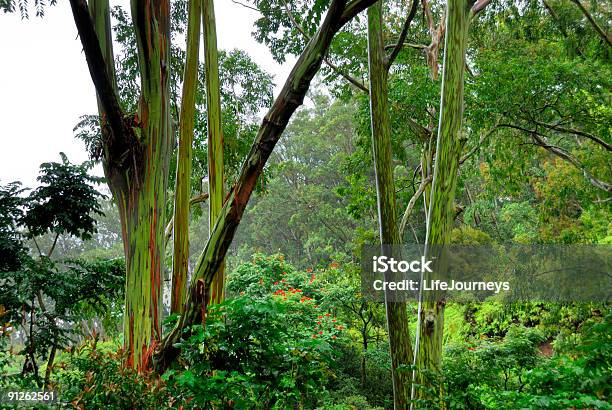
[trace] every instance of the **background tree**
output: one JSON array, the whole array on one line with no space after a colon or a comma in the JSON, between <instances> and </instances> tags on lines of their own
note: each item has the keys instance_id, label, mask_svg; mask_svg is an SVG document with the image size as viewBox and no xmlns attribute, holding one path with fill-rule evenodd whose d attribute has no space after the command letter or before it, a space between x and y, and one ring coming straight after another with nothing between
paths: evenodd
<instances>
[{"instance_id":1,"label":"background tree","mask_svg":"<svg viewBox=\"0 0 612 410\"><path fill-rule=\"evenodd\" d=\"M62 152L62 163L45 163L41 165L40 186L24 197L18 183L13 183L0 189L2 212L3 252L9 252L0 272L0 284L3 319L10 327L2 332L23 332L24 348L21 353L25 358L21 375L34 378L39 387L49 386L57 350L68 346L79 332L77 324L86 314L87 306L92 307L96 313L102 315L106 309L105 299L112 299L120 294L124 281L124 266L121 260L108 261L100 260L88 262L76 260L57 262L52 259L59 237L63 235L86 240L96 233L96 223L94 216L102 214L98 202L101 196L93 186L101 180L87 174L87 165L72 165ZM52 234L53 239L48 250L40 247L36 238L48 233ZM38 254L32 258L22 246L25 238L33 240ZM39 358L47 363L43 380L39 373Z\"/></svg>"}]
</instances>

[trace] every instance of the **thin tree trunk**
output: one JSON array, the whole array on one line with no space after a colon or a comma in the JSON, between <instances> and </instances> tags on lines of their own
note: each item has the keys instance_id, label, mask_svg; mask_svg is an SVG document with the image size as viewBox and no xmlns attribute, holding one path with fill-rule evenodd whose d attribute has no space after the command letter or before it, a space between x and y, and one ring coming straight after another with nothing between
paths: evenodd
<instances>
[{"instance_id":1,"label":"thin tree trunk","mask_svg":"<svg viewBox=\"0 0 612 410\"><path fill-rule=\"evenodd\" d=\"M195 99L197 87L198 59L200 36L201 0L192 0L189 2L186 59L183 82L181 108L179 123L179 143L177 164L173 226L174 234L174 244L171 301L171 313L181 313L186 293L189 256L189 213L191 178L195 106Z\"/></svg>"},{"instance_id":2,"label":"thin tree trunk","mask_svg":"<svg viewBox=\"0 0 612 410\"><path fill-rule=\"evenodd\" d=\"M397 224L395 189L394 185L390 122L388 106L388 90L387 73L382 32L383 27L382 16L382 1L378 1L368 8L368 48L370 89L370 110L372 134L372 148L374 157L381 247L381 252L386 253L390 245L400 245L401 241ZM398 371L399 366L407 366L411 364L413 352L411 346L405 302L393 301L389 300L385 292L385 301L392 366L394 409L407 409L409 398L409 373Z\"/></svg>"},{"instance_id":3,"label":"thin tree trunk","mask_svg":"<svg viewBox=\"0 0 612 410\"><path fill-rule=\"evenodd\" d=\"M209 190L209 225L211 234L223 206L224 190L224 170L223 139L221 113L220 83L219 78L217 41L216 36L216 22L214 10L214 0L203 0L203 12L202 16L204 31L205 75L206 85L207 107L208 166ZM224 263L222 263L215 274L210 290L210 303L221 303L224 299Z\"/></svg>"},{"instance_id":4,"label":"thin tree trunk","mask_svg":"<svg viewBox=\"0 0 612 410\"><path fill-rule=\"evenodd\" d=\"M426 252L431 253L430 245L449 245L455 215L454 202L458 176L459 161L461 157L463 142L461 132L463 113L465 55L469 22L472 16L471 6L473 2L466 0L448 0L446 17L446 30L440 114L432 184L430 193L426 243ZM419 320L419 341L416 361L417 369L416 382L421 385L431 386L431 380L424 376L423 370L430 375L439 375L441 362L445 299L443 295L430 292L423 299ZM441 388L438 397L428 397L438 403L438 408L446 408ZM419 389L418 397L427 397L423 389ZM429 280L429 274L423 278Z\"/></svg>"}]
</instances>

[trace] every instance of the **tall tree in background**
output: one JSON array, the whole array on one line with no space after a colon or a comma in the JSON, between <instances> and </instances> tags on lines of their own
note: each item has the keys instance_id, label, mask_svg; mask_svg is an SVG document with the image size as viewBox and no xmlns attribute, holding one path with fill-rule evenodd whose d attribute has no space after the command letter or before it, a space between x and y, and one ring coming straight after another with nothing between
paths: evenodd
<instances>
[{"instance_id":1,"label":"tall tree in background","mask_svg":"<svg viewBox=\"0 0 612 410\"><path fill-rule=\"evenodd\" d=\"M216 23L214 9L214 0L203 0L203 12L202 17L204 32L205 73L206 89L207 111L208 161L209 211L209 228L211 233L223 207L224 191L224 166L220 84L219 78L218 55L216 33ZM214 278L210 290L209 299L210 303L221 303L224 298L224 266L222 262Z\"/></svg>"},{"instance_id":2,"label":"tall tree in background","mask_svg":"<svg viewBox=\"0 0 612 410\"><path fill-rule=\"evenodd\" d=\"M396 203L391 142L391 134L388 104L388 70L404 40L402 35L398 45L388 57L384 51L383 36L383 7L382 0L380 0L368 8L368 43L370 114L372 138L372 147L375 169L379 228L381 248L382 253L392 245L400 245L401 241L397 221ZM391 301L385 291L385 301L391 357L395 409L407 409L409 397L408 391L409 373L397 370L402 366L408 366L411 362L413 353L411 343L405 302ZM408 21L408 25L417 10L415 1Z\"/></svg>"},{"instance_id":3,"label":"tall tree in background","mask_svg":"<svg viewBox=\"0 0 612 410\"><path fill-rule=\"evenodd\" d=\"M446 29L439 123L431 190L428 200L429 209L427 217L426 253L431 245L446 245L450 243L455 214L454 204L460 160L465 139L461 131L463 121L465 56L467 45L469 24L474 15L487 5L489 1L449 0L447 4L446 21ZM445 301L444 296L433 292L428 292L419 307L419 324L416 351L417 383L422 386L431 383L424 376L424 372L431 374L439 374L442 355L442 343ZM446 408L446 404L440 393L439 408ZM425 389L419 389L419 396L425 395ZM425 275L424 280L431 279Z\"/></svg>"},{"instance_id":4,"label":"tall tree in background","mask_svg":"<svg viewBox=\"0 0 612 410\"><path fill-rule=\"evenodd\" d=\"M181 313L186 293L189 256L189 211L194 128L195 102L198 80L198 59L200 34L201 0L190 0L188 7L187 48L183 82L181 106L179 125L179 142L174 203L174 244L171 301L171 313Z\"/></svg>"}]
</instances>

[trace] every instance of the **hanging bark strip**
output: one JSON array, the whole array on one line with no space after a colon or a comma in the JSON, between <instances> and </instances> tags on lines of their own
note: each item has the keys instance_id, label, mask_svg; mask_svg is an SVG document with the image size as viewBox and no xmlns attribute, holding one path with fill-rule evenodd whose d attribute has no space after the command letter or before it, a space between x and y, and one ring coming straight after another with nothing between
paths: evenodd
<instances>
[{"instance_id":1,"label":"hanging bark strip","mask_svg":"<svg viewBox=\"0 0 612 410\"><path fill-rule=\"evenodd\" d=\"M174 235L174 243L171 297L171 313L181 313L186 294L189 253L189 212L194 125L195 107L195 97L197 89L198 59L200 32L201 0L190 0L188 7L187 50L183 81L181 108L179 122L179 142L177 164L173 225Z\"/></svg>"},{"instance_id":2,"label":"hanging bark strip","mask_svg":"<svg viewBox=\"0 0 612 410\"><path fill-rule=\"evenodd\" d=\"M210 286L214 275L222 264L251 194L267 160L294 112L303 102L304 97L309 88L311 80L319 69L333 37L347 22L374 2L374 0L354 0L347 4L342 0L333 0L323 22L296 62L282 90L265 116L251 149L244 162L238 179L227 198L203 252L200 256L189 289L185 312L176 326L163 340L156 359L158 369L163 371L179 353L174 345L180 338L184 329L201 321L201 304L198 304L198 282L203 279L206 286Z\"/></svg>"},{"instance_id":3,"label":"hanging bark strip","mask_svg":"<svg viewBox=\"0 0 612 410\"><path fill-rule=\"evenodd\" d=\"M430 245L449 245L455 216L454 200L458 177L458 172L464 140L461 132L463 115L465 56L467 45L469 24L472 17L489 3L489 1L449 0L446 15L446 30L439 125L431 190L427 200L429 208L427 219L426 252L429 259L431 250ZM430 292L419 302L419 324L415 360L417 369L415 382L422 386L431 387L433 381L428 379L424 374L437 375L440 371L445 302L444 295ZM447 408L440 388L438 397L428 397L438 402L438 408ZM413 394L420 398L427 397L424 389L420 389L416 393L413 387ZM430 275L425 275L424 280L430 280Z\"/></svg>"},{"instance_id":4,"label":"hanging bark strip","mask_svg":"<svg viewBox=\"0 0 612 410\"><path fill-rule=\"evenodd\" d=\"M381 254L386 254L393 248L388 245L397 245L401 244L397 221L396 204L391 143L390 117L388 106L388 69L390 65L384 52L383 34L382 1L379 1L368 8L368 47L370 106L370 112L372 135L372 146L375 169L379 226L380 234ZM413 356L405 302L391 301L385 291L385 304L388 327L392 369L394 409L407 409L410 396L408 388L410 379L408 372L397 371L402 366L410 366ZM397 53L395 48L389 59L395 58ZM413 17L417 7L413 7L411 14ZM407 24L402 34L407 32ZM403 37L399 43L403 43Z\"/></svg>"},{"instance_id":5,"label":"hanging bark strip","mask_svg":"<svg viewBox=\"0 0 612 410\"><path fill-rule=\"evenodd\" d=\"M202 17L204 33L205 77L206 85L207 107L208 164L209 192L209 230L212 231L223 206L224 192L224 166L221 104L216 27L216 22L214 10L214 0L204 0ZM210 297L209 303L221 303L224 299L224 286L225 282L224 263L222 263L214 276L209 293Z\"/></svg>"},{"instance_id":6,"label":"hanging bark strip","mask_svg":"<svg viewBox=\"0 0 612 410\"><path fill-rule=\"evenodd\" d=\"M141 90L138 112L134 118L127 118L122 111L115 90L110 48L110 17L108 13L108 0L92 0L92 8L95 12L95 25L85 0L70 0L73 15L81 40L90 72L101 106L103 156L102 160L107 180L119 209L126 264L126 294L124 324L124 344L128 354L127 365L143 371L147 366L149 356L161 335L160 321L162 256L164 247L165 208L171 143L169 112L169 0L131 0L131 8L138 49Z\"/></svg>"}]
</instances>

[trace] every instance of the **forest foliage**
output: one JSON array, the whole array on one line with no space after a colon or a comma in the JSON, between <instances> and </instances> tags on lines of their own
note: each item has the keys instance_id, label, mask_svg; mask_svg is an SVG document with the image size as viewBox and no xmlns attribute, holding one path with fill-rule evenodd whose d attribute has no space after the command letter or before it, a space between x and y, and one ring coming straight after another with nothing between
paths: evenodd
<instances>
[{"instance_id":1,"label":"forest foliage","mask_svg":"<svg viewBox=\"0 0 612 410\"><path fill-rule=\"evenodd\" d=\"M385 305L363 296L359 265L362 246L380 241L373 139L366 13L337 26L302 106L276 140L265 139L271 116L260 125L263 109L279 107L272 88L280 81L258 66L245 50L219 50L224 186L229 199L221 216L234 217L232 206L246 198L231 196L250 190L227 239L225 301L192 306L198 320L186 323L183 315L170 312L174 197L188 13L188 1L170 1L168 104L169 154L163 169L163 202L146 208L164 217L155 234L160 234L160 330L134 370L123 327L126 277L130 278L125 209L117 206L117 185L109 191L99 184L112 180L91 176L90 167L96 161L110 167L107 117L85 114L75 126L75 136L84 142L93 162L74 166L62 153L60 162L41 164L39 186L28 190L15 181L0 185L0 390L55 389L64 405L85 409L120 408L389 409L394 405L392 370L407 375L421 370L411 408L488 409L610 408L612 314L608 303L490 302L447 303L444 315L440 372L407 365L392 367ZM598 244L605 247L612 243L610 150L612 146L610 8L607 3L583 0L509 1L491 1L471 22L465 59L463 124L450 238L453 244ZM427 207L440 109L446 1L414 1L417 12L409 13L413 2L386 1L382 9L384 50L391 53L402 40L386 79L395 204L403 244L424 244L427 237ZM244 5L260 12L253 34L281 64L318 43L334 0L256 0ZM209 227L208 184L210 166L205 65L198 61L190 179L189 264L193 290L200 284L196 273L215 245L214 229L226 234L222 221ZM144 80L138 28L128 10L116 5L110 13L115 44L116 96L121 112L133 122L140 121ZM273 144L252 187L241 185L257 150ZM44 3L0 0L0 10L44 15ZM172 339L176 356L159 371L156 349ZM419 332L418 304L409 302L405 308L411 337ZM410 27L402 38L407 16Z\"/></svg>"}]
</instances>

